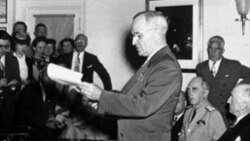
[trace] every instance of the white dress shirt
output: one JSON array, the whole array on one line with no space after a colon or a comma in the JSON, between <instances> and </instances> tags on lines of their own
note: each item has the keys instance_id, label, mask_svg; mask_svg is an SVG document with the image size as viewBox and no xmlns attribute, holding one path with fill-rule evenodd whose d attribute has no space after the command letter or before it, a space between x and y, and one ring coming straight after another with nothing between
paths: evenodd
<instances>
[{"instance_id":1,"label":"white dress shirt","mask_svg":"<svg viewBox=\"0 0 250 141\"><path fill-rule=\"evenodd\" d=\"M78 53L79 52L75 51L74 50L73 55L72 61L71 70L74 70L76 64L75 64L77 57ZM82 72L83 62L84 55L84 51L82 51L82 53L81 51L79 55L80 61L80 65L79 68L80 66L79 71Z\"/></svg>"}]
</instances>

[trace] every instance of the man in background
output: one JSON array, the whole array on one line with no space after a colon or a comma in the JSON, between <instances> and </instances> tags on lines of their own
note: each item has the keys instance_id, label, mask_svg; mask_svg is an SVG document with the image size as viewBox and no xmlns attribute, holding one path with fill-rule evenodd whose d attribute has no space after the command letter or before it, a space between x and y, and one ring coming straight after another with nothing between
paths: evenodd
<instances>
[{"instance_id":1,"label":"man in background","mask_svg":"<svg viewBox=\"0 0 250 141\"><path fill-rule=\"evenodd\" d=\"M103 85L105 90L112 90L112 88L111 79L107 70L106 69L96 56L92 54L85 51L86 48L88 44L88 39L86 35L82 34L78 34L75 39L75 47L74 51L66 54L64 54L58 57L57 62L60 64L65 64L67 68L68 68L77 72L79 72L83 73L83 76L82 80L85 81L92 83L93 81L94 72L96 72L102 81Z\"/></svg>"},{"instance_id":2,"label":"man in background","mask_svg":"<svg viewBox=\"0 0 250 141\"><path fill-rule=\"evenodd\" d=\"M233 60L228 59L223 57L225 43L224 39L220 36L214 36L210 38L208 42L208 46L207 50L209 59L197 65L197 75L202 77L209 84L210 88L210 92L208 96L208 99L211 103L213 105L221 112L223 116L227 126L229 126L232 120L234 120L229 117L228 111L226 108L228 97L229 99L231 91L241 78L243 83L249 83L250 81L250 69L247 67L241 64L239 61Z\"/></svg>"},{"instance_id":3,"label":"man in background","mask_svg":"<svg viewBox=\"0 0 250 141\"><path fill-rule=\"evenodd\" d=\"M35 27L35 29L34 33L35 37L41 37L39 36L47 37L47 26L46 25L42 23L38 23Z\"/></svg>"},{"instance_id":4,"label":"man in background","mask_svg":"<svg viewBox=\"0 0 250 141\"><path fill-rule=\"evenodd\" d=\"M97 85L84 82L81 91L83 95L87 96L90 100L99 101L98 113L118 117L118 139L121 141L171 141L171 131L174 112L180 92L182 84L182 77L180 67L177 61L166 42L165 36L168 29L168 25L166 19L162 13L153 11L137 13L133 19L132 28L133 44L136 48L139 55L147 57L146 61L136 73L130 79L120 92L116 92L106 91L102 89Z\"/></svg>"},{"instance_id":5,"label":"man in background","mask_svg":"<svg viewBox=\"0 0 250 141\"><path fill-rule=\"evenodd\" d=\"M183 125L183 121L184 113L186 109L187 104L186 93L185 93L182 91L181 90L179 97L178 102L176 106L174 117L173 126L171 133L171 141L178 141L179 136L181 132L181 129Z\"/></svg>"}]
</instances>

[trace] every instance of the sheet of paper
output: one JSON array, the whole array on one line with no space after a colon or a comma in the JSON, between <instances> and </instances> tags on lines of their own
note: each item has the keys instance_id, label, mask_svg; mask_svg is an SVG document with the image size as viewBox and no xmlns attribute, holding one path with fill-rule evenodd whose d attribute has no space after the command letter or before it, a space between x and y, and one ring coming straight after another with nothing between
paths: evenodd
<instances>
[{"instance_id":1,"label":"sheet of paper","mask_svg":"<svg viewBox=\"0 0 250 141\"><path fill-rule=\"evenodd\" d=\"M62 84L65 85L71 85L80 86L82 82L81 79L83 76L83 74L79 72L76 72L67 68L63 67L62 66L51 63L50 63L47 68L47 73L50 79L52 79L52 80Z\"/></svg>"}]
</instances>

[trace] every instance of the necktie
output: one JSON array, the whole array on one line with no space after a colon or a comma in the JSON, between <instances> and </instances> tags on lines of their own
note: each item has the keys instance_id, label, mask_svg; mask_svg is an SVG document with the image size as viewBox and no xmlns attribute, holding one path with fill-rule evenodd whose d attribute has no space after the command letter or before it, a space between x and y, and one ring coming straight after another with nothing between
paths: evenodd
<instances>
[{"instance_id":1,"label":"necktie","mask_svg":"<svg viewBox=\"0 0 250 141\"><path fill-rule=\"evenodd\" d=\"M191 120L191 123L194 118L196 114L196 110L194 110Z\"/></svg>"},{"instance_id":2,"label":"necktie","mask_svg":"<svg viewBox=\"0 0 250 141\"><path fill-rule=\"evenodd\" d=\"M81 53L78 53L76 59L75 60L75 64L74 71L79 72L80 72L80 56L79 58L80 54Z\"/></svg>"},{"instance_id":3,"label":"necktie","mask_svg":"<svg viewBox=\"0 0 250 141\"><path fill-rule=\"evenodd\" d=\"M211 67L211 70L210 70L214 77L215 77L216 73L216 69L215 64L217 62L214 61Z\"/></svg>"},{"instance_id":4,"label":"necktie","mask_svg":"<svg viewBox=\"0 0 250 141\"><path fill-rule=\"evenodd\" d=\"M1 60L1 56L0 58L0 72L3 78L4 76L5 78L5 68Z\"/></svg>"}]
</instances>

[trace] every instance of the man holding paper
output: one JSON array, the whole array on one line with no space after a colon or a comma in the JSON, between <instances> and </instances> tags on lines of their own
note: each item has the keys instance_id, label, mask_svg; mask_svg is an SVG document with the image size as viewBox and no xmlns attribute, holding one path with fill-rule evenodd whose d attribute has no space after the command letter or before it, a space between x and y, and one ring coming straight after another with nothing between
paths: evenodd
<instances>
[{"instance_id":1,"label":"man holding paper","mask_svg":"<svg viewBox=\"0 0 250 141\"><path fill-rule=\"evenodd\" d=\"M178 100L178 96L181 90L182 80L181 70L177 61L166 42L166 37L165 37L168 27L168 25L164 15L158 12L150 11L138 13L133 19L132 28L133 42L140 56L147 56L148 58L144 64L126 84L120 93L103 90L99 86L85 82L83 82L81 89L81 93L93 101L99 101L98 113L106 115L117 116L118 118L118 137L120 141L170 141L170 135L174 111Z\"/></svg>"}]
</instances>

